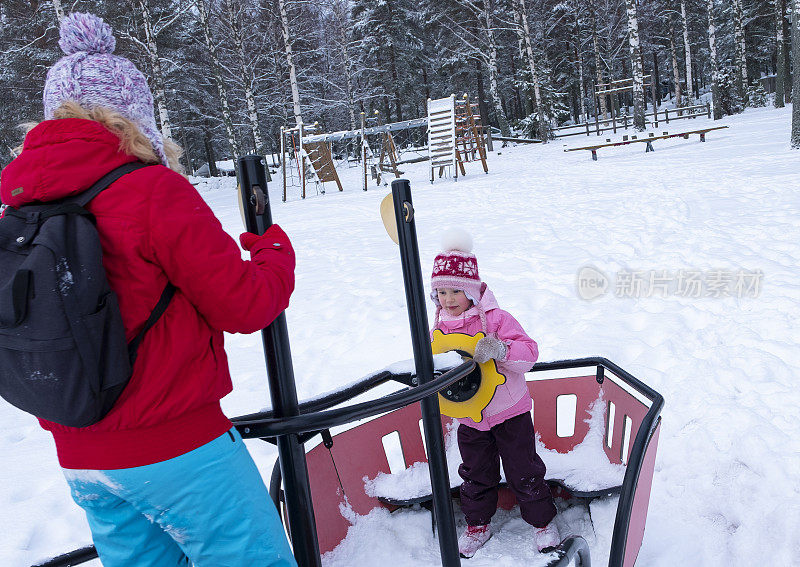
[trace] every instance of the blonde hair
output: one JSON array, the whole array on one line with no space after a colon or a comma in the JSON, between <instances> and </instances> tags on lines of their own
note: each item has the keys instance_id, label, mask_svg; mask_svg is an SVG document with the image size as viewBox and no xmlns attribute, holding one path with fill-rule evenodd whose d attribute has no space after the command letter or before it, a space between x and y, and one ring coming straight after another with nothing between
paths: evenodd
<instances>
[{"instance_id":1,"label":"blonde hair","mask_svg":"<svg viewBox=\"0 0 800 567\"><path fill-rule=\"evenodd\" d=\"M156 154L150 141L139 129L135 123L113 110L100 106L89 109L85 108L73 101L67 101L54 111L54 119L76 118L92 120L101 124L118 137L120 141L119 151L135 156L144 163L160 163L160 159ZM180 158L183 154L182 148L171 140L164 138L164 152L168 160L167 167L185 176L184 168L180 162ZM20 125L26 135L39 123L32 122ZM23 145L13 149L13 153L16 157L21 153Z\"/></svg>"}]
</instances>

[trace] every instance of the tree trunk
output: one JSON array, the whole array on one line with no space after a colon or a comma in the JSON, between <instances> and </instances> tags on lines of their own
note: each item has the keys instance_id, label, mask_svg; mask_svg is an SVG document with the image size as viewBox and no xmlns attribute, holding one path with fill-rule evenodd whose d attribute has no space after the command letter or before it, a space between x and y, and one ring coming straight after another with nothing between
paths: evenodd
<instances>
[{"instance_id":1,"label":"tree trunk","mask_svg":"<svg viewBox=\"0 0 800 567\"><path fill-rule=\"evenodd\" d=\"M633 122L634 128L638 131L642 131L646 129L645 113L645 103L643 81L643 69L635 0L626 0L626 6L628 21L628 33L631 58L633 93Z\"/></svg>"},{"instance_id":2,"label":"tree trunk","mask_svg":"<svg viewBox=\"0 0 800 567\"><path fill-rule=\"evenodd\" d=\"M139 0L140 8L142 12L148 54L151 65L155 90L154 94L159 115L162 136L166 139L172 138L168 109L166 103L165 84L163 72L158 54L158 50L155 35L152 25L150 9L147 0Z\"/></svg>"},{"instance_id":3,"label":"tree trunk","mask_svg":"<svg viewBox=\"0 0 800 567\"><path fill-rule=\"evenodd\" d=\"M60 24L64 17L64 14L62 4L60 0L51 0L52 5L56 16L57 24Z\"/></svg>"},{"instance_id":4,"label":"tree trunk","mask_svg":"<svg viewBox=\"0 0 800 567\"><path fill-rule=\"evenodd\" d=\"M547 142L549 135L549 117L545 118L545 112L544 105L541 94L541 89L536 67L536 62L533 50L526 9L525 0L518 0L518 7L523 27L522 32L528 61L532 78L532 82L534 90L534 101L537 111L538 136L543 143Z\"/></svg>"},{"instance_id":5,"label":"tree trunk","mask_svg":"<svg viewBox=\"0 0 800 567\"><path fill-rule=\"evenodd\" d=\"M485 21L488 45L488 59L487 64L489 68L490 88L490 93L495 110L496 117L501 130L502 135L506 137L510 136L510 129L503 108L502 102L499 93L497 61L497 49L494 36L494 31L492 23L491 12L493 7L490 0L486 0L483 4L484 17Z\"/></svg>"},{"instance_id":6,"label":"tree trunk","mask_svg":"<svg viewBox=\"0 0 800 567\"><path fill-rule=\"evenodd\" d=\"M245 50L243 43L240 23L232 0L226 0L226 6L230 24L233 34L233 38L236 56L238 60L239 72L241 79L241 85L245 93L245 97L253 139L255 154L261 154L265 151L264 144L261 134L259 125L260 121L253 90L252 70L248 69Z\"/></svg>"},{"instance_id":7,"label":"tree trunk","mask_svg":"<svg viewBox=\"0 0 800 567\"><path fill-rule=\"evenodd\" d=\"M296 70L293 59L292 42L290 34L288 15L286 7L286 0L278 0L280 14L282 25L282 29L287 63L289 70L291 90L292 91L293 109L297 127L302 123L301 103L298 83L296 74Z\"/></svg>"},{"instance_id":8,"label":"tree trunk","mask_svg":"<svg viewBox=\"0 0 800 567\"><path fill-rule=\"evenodd\" d=\"M521 61L526 61L527 57L523 35L523 27L520 12L515 5L513 11L515 25L514 28L516 32L518 41L517 40L518 54ZM533 113L534 109L531 100L531 94L527 90L524 94L525 102L525 116L528 116Z\"/></svg>"},{"instance_id":9,"label":"tree trunk","mask_svg":"<svg viewBox=\"0 0 800 567\"><path fill-rule=\"evenodd\" d=\"M675 106L678 107L682 106L681 101L682 96L679 67L677 53L674 38L674 26L670 24L669 36L670 44L670 50L672 62L673 76L673 80L675 84Z\"/></svg>"},{"instance_id":10,"label":"tree trunk","mask_svg":"<svg viewBox=\"0 0 800 567\"><path fill-rule=\"evenodd\" d=\"M233 159L236 160L241 154L235 134L228 96L227 89L222 76L222 65L219 59L215 45L212 38L210 24L205 5L205 0L195 0L195 4L203 31L205 43L211 58L212 68L211 70L217 87L222 113L222 118Z\"/></svg>"},{"instance_id":11,"label":"tree trunk","mask_svg":"<svg viewBox=\"0 0 800 567\"><path fill-rule=\"evenodd\" d=\"M341 25L341 48L344 66L344 70L346 81L346 92L350 121L350 130L356 130L356 124L354 104L355 104L353 93L352 70L351 60L349 56L347 30L347 25Z\"/></svg>"},{"instance_id":12,"label":"tree trunk","mask_svg":"<svg viewBox=\"0 0 800 567\"><path fill-rule=\"evenodd\" d=\"M390 69L393 83L392 87L394 102L395 100L395 110L398 122L403 121L402 106L402 101L399 92L399 80L397 71L395 49L393 44L389 45L390 63Z\"/></svg>"},{"instance_id":13,"label":"tree trunk","mask_svg":"<svg viewBox=\"0 0 800 567\"><path fill-rule=\"evenodd\" d=\"M653 54L653 77L651 77L651 82L652 86L651 91L654 95L653 106L654 104L654 110L659 107L661 100L661 83L657 52L654 49Z\"/></svg>"},{"instance_id":14,"label":"tree trunk","mask_svg":"<svg viewBox=\"0 0 800 567\"><path fill-rule=\"evenodd\" d=\"M792 96L793 104L792 115L791 148L800 149L800 0L793 0L792 11L793 16L792 21L792 57L794 64L793 83L793 92Z\"/></svg>"},{"instance_id":15,"label":"tree trunk","mask_svg":"<svg viewBox=\"0 0 800 567\"><path fill-rule=\"evenodd\" d=\"M211 134L207 119L206 118L203 129L203 139L207 162L209 169L209 175L212 177L218 177L219 173L216 164L216 159L213 151L213 147L211 141Z\"/></svg>"},{"instance_id":16,"label":"tree trunk","mask_svg":"<svg viewBox=\"0 0 800 567\"><path fill-rule=\"evenodd\" d=\"M602 70L602 63L598 40L596 16L593 3L591 12L592 14L592 33L596 72L596 89L604 82ZM597 98L599 102L600 111L603 115L604 120L608 118L606 95L598 96L593 92L593 97Z\"/></svg>"},{"instance_id":17,"label":"tree trunk","mask_svg":"<svg viewBox=\"0 0 800 567\"><path fill-rule=\"evenodd\" d=\"M476 80L479 106L479 110L481 117L481 123L487 134L486 136L487 148L488 151L493 151L493 144L490 130L491 126L489 118L489 110L487 105L483 79L482 66L481 58L475 58L476 74Z\"/></svg>"},{"instance_id":18,"label":"tree trunk","mask_svg":"<svg viewBox=\"0 0 800 567\"><path fill-rule=\"evenodd\" d=\"M734 29L736 49L737 71L736 76L737 90L741 99L746 106L748 103L747 91L748 83L748 78L746 54L746 46L744 24L742 0L733 0Z\"/></svg>"},{"instance_id":19,"label":"tree trunk","mask_svg":"<svg viewBox=\"0 0 800 567\"><path fill-rule=\"evenodd\" d=\"M784 0L775 0L776 34L777 59L776 66L776 76L774 104L775 108L782 108L785 104L785 89L786 75L785 71L786 63L786 55L783 24L785 9L785 5Z\"/></svg>"},{"instance_id":20,"label":"tree trunk","mask_svg":"<svg viewBox=\"0 0 800 567\"><path fill-rule=\"evenodd\" d=\"M578 68L578 82L580 102L580 110L583 117L583 121L588 122L589 118L586 106L586 97L583 62L580 47L580 40L577 27L577 18L576 21L576 28L575 47L576 61Z\"/></svg>"},{"instance_id":21,"label":"tree trunk","mask_svg":"<svg viewBox=\"0 0 800 567\"><path fill-rule=\"evenodd\" d=\"M523 104L522 100L523 96L520 91L519 85L519 81L514 81L512 85L513 95L513 100L510 104L512 110L511 115L512 118L517 119L527 115L523 113ZM515 60L513 54L509 50L509 65L512 78L513 77L517 77L517 69Z\"/></svg>"},{"instance_id":22,"label":"tree trunk","mask_svg":"<svg viewBox=\"0 0 800 567\"><path fill-rule=\"evenodd\" d=\"M681 0L681 14L683 26L683 33L685 57L686 77L686 89L688 97L688 105L694 104L695 96L694 82L692 75L693 68L690 42L689 38L688 21L686 13L686 0Z\"/></svg>"},{"instance_id":23,"label":"tree trunk","mask_svg":"<svg viewBox=\"0 0 800 567\"><path fill-rule=\"evenodd\" d=\"M714 120L722 119L722 110L720 102L719 81L719 75L716 44L716 33L714 21L714 0L707 0L708 22L709 49L712 74L712 96L713 114Z\"/></svg>"},{"instance_id":24,"label":"tree trunk","mask_svg":"<svg viewBox=\"0 0 800 567\"><path fill-rule=\"evenodd\" d=\"M782 0L783 14L788 17L783 18L784 53L784 73L785 95L785 103L792 103L792 66L791 55L792 51L791 38L791 17L787 10L787 0L783 0ZM792 0L788 0L790 4Z\"/></svg>"}]
</instances>

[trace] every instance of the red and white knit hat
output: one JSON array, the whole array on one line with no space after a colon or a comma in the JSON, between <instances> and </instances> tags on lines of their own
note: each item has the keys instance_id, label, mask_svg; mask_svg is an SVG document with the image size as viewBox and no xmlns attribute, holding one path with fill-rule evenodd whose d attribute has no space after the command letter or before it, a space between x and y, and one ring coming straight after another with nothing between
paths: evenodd
<instances>
[{"instance_id":1,"label":"red and white knit hat","mask_svg":"<svg viewBox=\"0 0 800 567\"><path fill-rule=\"evenodd\" d=\"M472 252L472 237L462 229L454 228L444 232L442 239L442 251L434 259L431 281L431 297L437 307L436 320L437 324L441 307L437 295L437 289L442 288L462 289L484 315L480 306L480 300L485 286L479 276L477 260Z\"/></svg>"}]
</instances>

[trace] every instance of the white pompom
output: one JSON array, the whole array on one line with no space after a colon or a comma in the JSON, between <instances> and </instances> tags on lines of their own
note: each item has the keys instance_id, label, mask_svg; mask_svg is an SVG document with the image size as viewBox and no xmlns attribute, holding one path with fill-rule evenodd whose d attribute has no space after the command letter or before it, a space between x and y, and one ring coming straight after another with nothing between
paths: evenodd
<instances>
[{"instance_id":1,"label":"white pompom","mask_svg":"<svg viewBox=\"0 0 800 567\"><path fill-rule=\"evenodd\" d=\"M463 229L455 227L445 231L442 236L442 250L445 251L457 250L469 253L472 251L473 244L473 240L470 234Z\"/></svg>"}]
</instances>

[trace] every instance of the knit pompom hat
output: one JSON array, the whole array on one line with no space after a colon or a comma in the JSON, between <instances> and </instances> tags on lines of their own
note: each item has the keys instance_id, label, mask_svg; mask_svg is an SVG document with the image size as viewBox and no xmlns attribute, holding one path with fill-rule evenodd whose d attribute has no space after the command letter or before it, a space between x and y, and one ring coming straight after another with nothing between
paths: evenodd
<instances>
[{"instance_id":1,"label":"knit pompom hat","mask_svg":"<svg viewBox=\"0 0 800 567\"><path fill-rule=\"evenodd\" d=\"M164 150L163 139L156 125L154 114L153 98L145 77L132 62L123 57L113 55L116 43L111 27L100 18L91 14L75 12L64 18L61 23L59 45L66 55L56 62L48 72L43 95L45 120L53 119L55 110L65 102L73 101L88 109L101 106L115 111L133 122L150 141L156 154L164 165L168 163Z\"/></svg>"},{"instance_id":2,"label":"knit pompom hat","mask_svg":"<svg viewBox=\"0 0 800 567\"><path fill-rule=\"evenodd\" d=\"M438 325L441 309L437 294L437 288L448 288L463 290L478 310L484 331L486 330L485 313L480 302L485 286L480 278L476 256L472 252L472 238L467 232L461 229L455 228L445 232L442 237L442 250L434 259L431 281L431 298L437 307L434 328Z\"/></svg>"}]
</instances>

